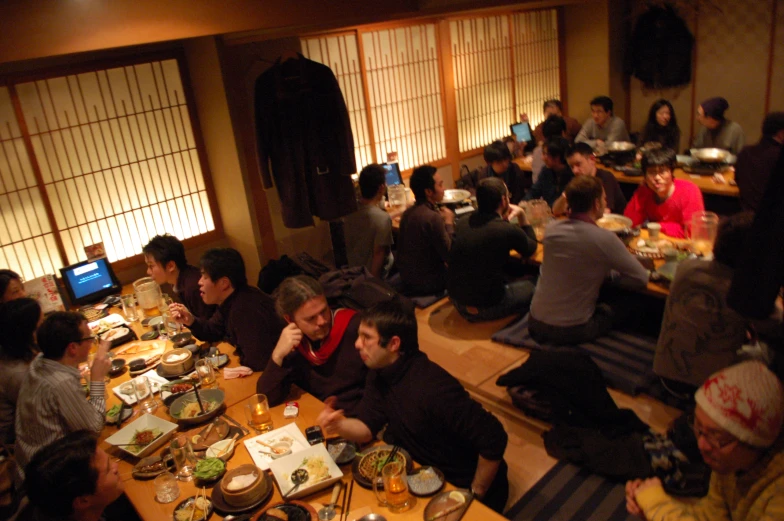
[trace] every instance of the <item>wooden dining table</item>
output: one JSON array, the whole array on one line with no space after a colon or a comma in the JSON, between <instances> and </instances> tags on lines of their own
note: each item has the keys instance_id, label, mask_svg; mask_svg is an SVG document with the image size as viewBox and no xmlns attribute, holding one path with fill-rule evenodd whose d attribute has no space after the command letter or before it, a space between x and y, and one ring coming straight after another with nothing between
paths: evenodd
<instances>
[{"instance_id":1,"label":"wooden dining table","mask_svg":"<svg viewBox=\"0 0 784 521\"><path fill-rule=\"evenodd\" d=\"M739 190L736 184L734 184L734 169L730 169L722 174L722 176L725 182L717 182L712 175L706 176L690 174L679 167L674 170L674 175L676 179L687 180L698 186L703 194L708 194L728 197L737 199L739 196ZM620 183L635 185L639 185L643 180L643 176L630 176L620 171L597 162L597 167L611 172ZM524 170L531 171L531 162L525 158L515 158L513 161Z\"/></svg>"},{"instance_id":2,"label":"wooden dining table","mask_svg":"<svg viewBox=\"0 0 784 521\"><path fill-rule=\"evenodd\" d=\"M180 493L176 501L165 504L159 503L156 498L153 480L138 480L133 477L133 467L139 460L104 441L119 430L116 426L106 425L100 435L100 447L109 453L118 463L120 477L124 483L125 493L143 520L158 521L173 519L174 508L183 500L196 495L199 490L194 482L178 482ZM217 380L219 388L224 390L226 397L224 414L242 424L251 433L237 440L235 452L227 464L227 470L253 462L242 440L256 435L246 424L243 408L246 400L256 392L256 383L261 373L254 373L250 376L236 379L224 379L223 371L219 371ZM381 514L389 521L405 521L422 520L424 510L430 498L416 498L413 508L403 513L392 513L385 507L380 506L372 490L367 490L355 482L347 521L356 520L369 513ZM290 399L299 403L299 415L295 418L284 418L284 405L271 408L274 429L294 423L303 434L307 428L316 424L316 418L325 405L317 398L294 387ZM472 501L463 519L470 521L505 519L477 501ZM129 380L130 376L127 370L107 384L107 409L121 402L111 389ZM332 490L331 486L302 499L317 510L329 502ZM224 342L217 345L220 352L229 355L229 364L225 367L236 367L240 365L232 346ZM283 501L277 485L270 499L258 507L258 512ZM352 479L351 465L342 466L343 494L347 491ZM202 430L206 424L193 427L180 426L174 435L185 434L190 437ZM174 422L157 394L158 406L153 415ZM139 336L148 329L135 322L131 326ZM135 406L134 416L125 422L124 427L141 415ZM210 519L224 519L220 513L215 512ZM447 482L443 490L450 490L456 488ZM172 343L167 341L166 351L173 349ZM339 509L336 521L344 519ZM152 454L160 454L168 443ZM207 496L211 497L211 488L207 487ZM341 495L338 506L344 501Z\"/></svg>"}]
</instances>

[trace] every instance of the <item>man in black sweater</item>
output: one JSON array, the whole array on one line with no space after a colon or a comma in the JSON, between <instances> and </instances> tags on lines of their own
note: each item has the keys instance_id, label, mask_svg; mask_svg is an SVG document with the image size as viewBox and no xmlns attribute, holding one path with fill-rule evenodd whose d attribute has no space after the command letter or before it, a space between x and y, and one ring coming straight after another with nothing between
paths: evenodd
<instances>
[{"instance_id":1,"label":"man in black sweater","mask_svg":"<svg viewBox=\"0 0 784 521\"><path fill-rule=\"evenodd\" d=\"M450 254L447 278L447 287L450 298L462 316L472 322L497 319L527 310L533 295L534 286L530 281L522 280L508 282L505 267L510 259L510 250L514 250L526 258L536 252L537 244L535 232L528 222L523 210L510 202L510 195L504 182L498 178L487 178L480 181L476 194L478 211L459 220L456 226L456 235ZM520 225L510 223L515 218Z\"/></svg>"},{"instance_id":2,"label":"man in black sweater","mask_svg":"<svg viewBox=\"0 0 784 521\"><path fill-rule=\"evenodd\" d=\"M169 305L172 316L176 321L189 327L195 338L204 341L220 341L225 340L234 346L238 352L241 363L255 371L260 371L266 366L283 325L275 313L273 299L255 287L248 286L244 262L240 253L233 248L216 248L207 251L201 258L201 276L199 283L202 300L209 305L217 305L217 309L209 320L197 317L183 304L177 303Z\"/></svg>"},{"instance_id":3,"label":"man in black sweater","mask_svg":"<svg viewBox=\"0 0 784 521\"><path fill-rule=\"evenodd\" d=\"M504 508L508 495L507 466L503 459L508 436L499 421L469 396L458 381L419 350L416 320L413 309L406 308L399 300L394 299L362 312L356 347L369 372L363 398L353 418L348 418L330 399L316 421L329 433L335 433L359 443L368 443L386 424L385 442L399 445L408 451L414 460L423 465L432 465L442 470L447 480L459 487L470 488L478 499L499 513Z\"/></svg>"},{"instance_id":4,"label":"man in black sweater","mask_svg":"<svg viewBox=\"0 0 784 521\"><path fill-rule=\"evenodd\" d=\"M355 348L360 316L352 309L329 309L321 283L310 277L302 275L286 279L278 288L275 304L276 311L288 324L283 330L268 363L257 383L257 392L267 396L272 407L286 400L292 383L323 401L333 396L338 407L353 412L361 399L367 370Z\"/></svg>"}]
</instances>

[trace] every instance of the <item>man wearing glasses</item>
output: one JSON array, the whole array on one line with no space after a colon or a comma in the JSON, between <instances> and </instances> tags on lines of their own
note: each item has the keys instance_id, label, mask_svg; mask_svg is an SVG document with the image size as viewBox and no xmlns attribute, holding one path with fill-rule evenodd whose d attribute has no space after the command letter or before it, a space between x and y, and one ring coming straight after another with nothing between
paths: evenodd
<instances>
[{"instance_id":1,"label":"man wearing glasses","mask_svg":"<svg viewBox=\"0 0 784 521\"><path fill-rule=\"evenodd\" d=\"M673 173L676 163L675 151L668 149L651 150L643 156L641 167L645 174L644 183L636 190L624 211L624 215L632 220L632 225L637 226L647 221L661 223L661 233L671 237L680 238L687 237L693 212L704 211L704 204L701 191L695 184L687 180L675 179Z\"/></svg>"},{"instance_id":2,"label":"man wearing glasses","mask_svg":"<svg viewBox=\"0 0 784 521\"><path fill-rule=\"evenodd\" d=\"M105 404L105 379L111 364L107 353L111 343L101 341L90 369L89 382L89 397L85 399L85 392L80 383L79 365L87 361L90 351L96 340L92 333L84 316L75 312L55 312L45 319L37 331L37 340L41 353L31 364L20 390L16 416L16 456L20 472L38 450L70 433L83 429L99 433L104 426Z\"/></svg>"},{"instance_id":3,"label":"man wearing glasses","mask_svg":"<svg viewBox=\"0 0 784 521\"><path fill-rule=\"evenodd\" d=\"M784 390L780 381L766 366L757 361L748 361L727 368L709 377L695 395L696 406L693 426L699 449L705 462L713 471L707 496L696 502L685 503L666 495L658 478L631 481L626 484L627 511L649 521L690 519L723 520L740 521L784 519L784 438L781 431L784 418Z\"/></svg>"}]
</instances>

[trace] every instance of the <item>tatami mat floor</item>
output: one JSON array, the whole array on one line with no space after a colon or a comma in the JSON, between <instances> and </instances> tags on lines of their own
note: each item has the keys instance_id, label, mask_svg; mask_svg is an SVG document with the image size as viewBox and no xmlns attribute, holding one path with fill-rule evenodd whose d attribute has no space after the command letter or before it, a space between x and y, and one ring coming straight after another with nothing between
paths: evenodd
<instances>
[{"instance_id":1,"label":"tatami mat floor","mask_svg":"<svg viewBox=\"0 0 784 521\"><path fill-rule=\"evenodd\" d=\"M507 508L512 505L542 477L557 462L545 452L541 434L549 428L547 424L526 417L512 405L505 388L495 386L498 376L523 363L528 357L527 350L495 343L490 340L493 333L508 323L510 319L471 325L461 317L448 300L444 299L425 309L417 310L420 347L434 361L443 367L464 384L470 393L499 418L510 436L505 456L509 465L510 495ZM611 394L619 406L634 410L641 419L657 430L664 431L671 420L680 415L679 411L644 395L633 397L610 389Z\"/></svg>"}]
</instances>

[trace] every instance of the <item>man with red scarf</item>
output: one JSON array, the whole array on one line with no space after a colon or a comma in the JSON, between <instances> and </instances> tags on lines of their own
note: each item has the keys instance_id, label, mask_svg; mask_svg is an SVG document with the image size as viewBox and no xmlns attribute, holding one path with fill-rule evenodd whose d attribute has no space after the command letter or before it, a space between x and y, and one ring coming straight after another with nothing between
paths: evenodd
<instances>
[{"instance_id":1,"label":"man with red scarf","mask_svg":"<svg viewBox=\"0 0 784 521\"><path fill-rule=\"evenodd\" d=\"M266 367L257 383L257 392L267 395L271 407L286 401L292 383L323 401L330 397L334 397L339 408L351 412L361 400L367 369L354 346L358 338L359 315L352 309L330 309L322 287L315 279L303 275L286 279L279 287L276 294L276 311L288 324L283 330Z\"/></svg>"}]
</instances>

